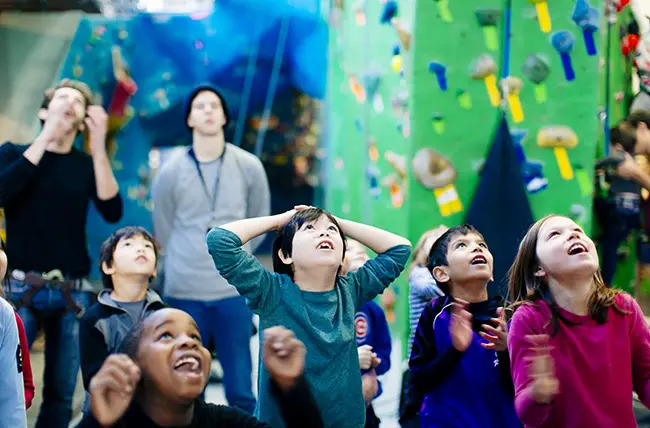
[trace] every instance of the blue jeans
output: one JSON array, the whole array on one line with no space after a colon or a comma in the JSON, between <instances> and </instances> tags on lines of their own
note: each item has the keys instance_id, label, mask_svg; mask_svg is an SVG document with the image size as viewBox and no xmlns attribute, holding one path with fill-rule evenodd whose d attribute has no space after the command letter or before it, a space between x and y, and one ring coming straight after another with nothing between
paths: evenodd
<instances>
[{"instance_id":1,"label":"blue jeans","mask_svg":"<svg viewBox=\"0 0 650 428\"><path fill-rule=\"evenodd\" d=\"M255 408L256 401L252 392L252 366L250 350L250 340L252 333L252 313L246 305L243 297L238 296L231 298L213 301L199 301L170 298L166 298L165 302L173 307L184 311L191 315L197 322L204 346L210 349L216 349L219 360L223 368L225 393L229 405L233 406L252 414Z\"/></svg>"},{"instance_id":2,"label":"blue jeans","mask_svg":"<svg viewBox=\"0 0 650 428\"><path fill-rule=\"evenodd\" d=\"M55 288L42 288L32 297L30 306L21 306L21 298L32 286L11 279L6 295L18 309L18 313L23 322L30 349L41 326L43 327L46 341L43 387L43 400L35 428L68 428L72 415L72 404L80 363L79 340L79 323L75 313L68 309L62 292ZM71 296L78 306L85 310L90 304L93 294L86 291L71 291Z\"/></svg>"}]
</instances>

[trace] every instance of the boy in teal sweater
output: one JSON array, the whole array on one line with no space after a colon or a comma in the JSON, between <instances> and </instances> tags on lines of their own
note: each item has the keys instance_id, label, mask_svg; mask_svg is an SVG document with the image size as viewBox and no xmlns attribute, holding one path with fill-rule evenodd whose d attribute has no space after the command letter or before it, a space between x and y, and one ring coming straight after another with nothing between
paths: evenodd
<instances>
[{"instance_id":1,"label":"boy in teal sweater","mask_svg":"<svg viewBox=\"0 0 650 428\"><path fill-rule=\"evenodd\" d=\"M295 209L279 215L241 220L213 229L207 236L208 249L220 274L245 297L250 308L260 315L260 332L274 325L281 325L295 332L297 338L305 344L307 350L305 378L314 394L326 427L363 427L365 423L365 404L363 399L354 324L355 314L364 303L383 291L402 272L410 253L410 241L380 229L346 220L339 219L318 208L300 206ZM277 428L284 428L278 404L271 397L269 375L260 364L258 407L255 412L260 419ZM248 254L240 247L250 240L272 230L280 230L273 252L274 273L269 272L253 257ZM345 252L345 236L359 241L379 255L354 272L346 276L339 276Z\"/></svg>"}]
</instances>

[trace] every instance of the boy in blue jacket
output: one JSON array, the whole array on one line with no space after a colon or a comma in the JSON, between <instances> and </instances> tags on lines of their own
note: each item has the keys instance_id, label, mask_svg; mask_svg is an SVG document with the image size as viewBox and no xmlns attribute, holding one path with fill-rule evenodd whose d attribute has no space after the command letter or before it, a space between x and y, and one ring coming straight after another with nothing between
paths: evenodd
<instances>
[{"instance_id":1,"label":"boy in blue jacket","mask_svg":"<svg viewBox=\"0 0 650 428\"><path fill-rule=\"evenodd\" d=\"M355 315L354 324L362 378L362 387L364 398L367 404L365 428L378 428L380 421L374 412L371 401L382 393L381 384L376 377L385 374L390 368L390 356L392 348L390 333L386 317L381 307L373 301L365 302ZM343 267L342 274L354 272L370 259L363 245L356 241L348 239Z\"/></svg>"},{"instance_id":2,"label":"boy in blue jacket","mask_svg":"<svg viewBox=\"0 0 650 428\"><path fill-rule=\"evenodd\" d=\"M449 229L434 244L429 254L428 267L445 295L434 300L425 307L418 324L409 363L412 372L414 384L424 398L420 415L422 427L471 427L500 428L521 427L514 409L514 400L507 348L507 331L500 297L488 298L487 285L493 278L493 258L481 234L471 225L462 225Z\"/></svg>"}]
</instances>

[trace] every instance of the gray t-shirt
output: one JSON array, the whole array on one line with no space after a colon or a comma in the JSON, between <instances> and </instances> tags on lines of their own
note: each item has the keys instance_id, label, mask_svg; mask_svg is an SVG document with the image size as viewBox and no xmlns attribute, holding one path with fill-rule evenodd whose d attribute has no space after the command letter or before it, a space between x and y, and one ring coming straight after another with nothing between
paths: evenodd
<instances>
[{"instance_id":1,"label":"gray t-shirt","mask_svg":"<svg viewBox=\"0 0 650 428\"><path fill-rule=\"evenodd\" d=\"M213 197L214 193L214 188L216 184L216 180L219 173L220 166L222 162L221 158L208 162L200 162L199 165L209 193L210 202ZM208 198L207 194L205 197Z\"/></svg>"},{"instance_id":2,"label":"gray t-shirt","mask_svg":"<svg viewBox=\"0 0 650 428\"><path fill-rule=\"evenodd\" d=\"M120 308L128 312L134 324L138 322L140 318L145 304L145 299L141 300L132 302L124 302L116 301L111 298L116 305Z\"/></svg>"},{"instance_id":3,"label":"gray t-shirt","mask_svg":"<svg viewBox=\"0 0 650 428\"><path fill-rule=\"evenodd\" d=\"M238 296L238 291L219 275L209 254L205 241L207 231L212 227L247 218L270 215L270 195L265 171L260 160L249 152L228 143L222 159L199 164L211 198L207 197L193 158L184 150L175 155L163 164L157 174L152 190L154 204L153 219L155 234L165 252L163 259L164 279L164 294L168 297L188 300L213 301ZM251 253L264 237L250 241L244 248ZM212 201L217 174L219 178L216 200L213 208Z\"/></svg>"}]
</instances>

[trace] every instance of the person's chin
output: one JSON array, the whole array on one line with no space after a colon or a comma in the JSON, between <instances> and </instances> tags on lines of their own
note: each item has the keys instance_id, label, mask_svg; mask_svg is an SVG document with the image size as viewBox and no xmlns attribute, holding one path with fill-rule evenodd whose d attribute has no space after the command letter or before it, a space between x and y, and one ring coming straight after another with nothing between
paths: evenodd
<instances>
[{"instance_id":1,"label":"person's chin","mask_svg":"<svg viewBox=\"0 0 650 428\"><path fill-rule=\"evenodd\" d=\"M203 128L200 131L203 135L208 136L214 136L218 134L219 132L219 128L215 125L216 126L211 126Z\"/></svg>"},{"instance_id":2,"label":"person's chin","mask_svg":"<svg viewBox=\"0 0 650 428\"><path fill-rule=\"evenodd\" d=\"M207 383L207 376L203 373L188 373L178 374L175 377L175 384L177 387L177 392L179 396L191 398L201 394Z\"/></svg>"},{"instance_id":3,"label":"person's chin","mask_svg":"<svg viewBox=\"0 0 650 428\"><path fill-rule=\"evenodd\" d=\"M484 281L487 283L490 282L491 279L493 275L492 272L486 270L485 272L476 272L468 273L468 274L463 280L463 282L467 282Z\"/></svg>"},{"instance_id":4,"label":"person's chin","mask_svg":"<svg viewBox=\"0 0 650 428\"><path fill-rule=\"evenodd\" d=\"M189 403L199 398L204 388L183 388L179 387L174 390L176 401Z\"/></svg>"}]
</instances>

